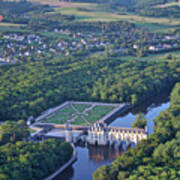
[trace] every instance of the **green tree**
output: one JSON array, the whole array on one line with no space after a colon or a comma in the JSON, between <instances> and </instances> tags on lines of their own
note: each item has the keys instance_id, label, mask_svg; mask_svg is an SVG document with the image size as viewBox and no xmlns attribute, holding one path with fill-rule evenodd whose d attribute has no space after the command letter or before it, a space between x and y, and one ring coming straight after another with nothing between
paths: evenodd
<instances>
[{"instance_id":1,"label":"green tree","mask_svg":"<svg viewBox=\"0 0 180 180\"><path fill-rule=\"evenodd\" d=\"M141 128L145 128L146 124L146 120L144 116L145 115L141 113L137 115L136 114L136 119L134 123L131 125L134 127Z\"/></svg>"},{"instance_id":2,"label":"green tree","mask_svg":"<svg viewBox=\"0 0 180 180\"><path fill-rule=\"evenodd\" d=\"M7 121L1 125L0 126L0 144L5 144L9 142L15 143L15 142L23 139L28 137L30 134L28 128L28 127L24 121L21 120L17 122Z\"/></svg>"}]
</instances>

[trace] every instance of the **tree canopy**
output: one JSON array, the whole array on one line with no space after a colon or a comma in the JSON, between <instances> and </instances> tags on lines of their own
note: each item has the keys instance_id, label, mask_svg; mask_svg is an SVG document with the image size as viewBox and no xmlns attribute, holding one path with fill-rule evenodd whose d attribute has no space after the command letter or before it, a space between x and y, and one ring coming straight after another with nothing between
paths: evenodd
<instances>
[{"instance_id":1,"label":"tree canopy","mask_svg":"<svg viewBox=\"0 0 180 180\"><path fill-rule=\"evenodd\" d=\"M5 144L8 142L15 143L17 141L23 140L23 139L27 138L30 134L28 128L29 130L28 126L27 126L25 121L20 120L20 121L17 122L7 121L1 125L0 126L0 145Z\"/></svg>"},{"instance_id":2,"label":"tree canopy","mask_svg":"<svg viewBox=\"0 0 180 180\"><path fill-rule=\"evenodd\" d=\"M136 118L135 122L132 124L132 127L142 128L146 128L145 127L147 123L146 122L146 118L145 120L144 114L141 114L141 113L137 115Z\"/></svg>"},{"instance_id":3,"label":"tree canopy","mask_svg":"<svg viewBox=\"0 0 180 180\"><path fill-rule=\"evenodd\" d=\"M110 165L101 167L94 173L93 178L95 180L106 180L104 179L113 180L117 179L120 180L126 179L130 180L139 179L143 180L150 179L148 180L159 179L179 179L180 175L180 117L180 111L177 111L177 109L180 109L180 104L177 102L180 102L180 83L177 83L171 94L171 105L169 109L161 113L155 120L155 133L151 135L145 140L140 143L136 148L132 148L122 155L117 159ZM174 115L174 106L176 106L176 112Z\"/></svg>"},{"instance_id":4,"label":"tree canopy","mask_svg":"<svg viewBox=\"0 0 180 180\"><path fill-rule=\"evenodd\" d=\"M73 152L71 145L68 143L61 143L59 140L53 139L49 140L46 140L40 143L27 142L19 141L14 144L8 143L6 145L0 146L0 179L3 180L33 180L38 180L43 179L48 176L59 168L70 159L72 155L72 150Z\"/></svg>"},{"instance_id":5,"label":"tree canopy","mask_svg":"<svg viewBox=\"0 0 180 180\"><path fill-rule=\"evenodd\" d=\"M0 68L0 81L1 85L0 90L0 116L2 121L10 119L13 120L26 119L31 115L35 117L37 116L42 112L67 100L101 101L110 102L132 102L132 104L136 104L142 102L146 99L162 92L162 91L171 89L175 82L179 81L180 77L180 64L178 60L164 61L145 61L133 60L123 61L119 58L109 58L99 56L101 57L83 58L65 57L47 61L36 62L12 66L5 66Z\"/></svg>"}]
</instances>

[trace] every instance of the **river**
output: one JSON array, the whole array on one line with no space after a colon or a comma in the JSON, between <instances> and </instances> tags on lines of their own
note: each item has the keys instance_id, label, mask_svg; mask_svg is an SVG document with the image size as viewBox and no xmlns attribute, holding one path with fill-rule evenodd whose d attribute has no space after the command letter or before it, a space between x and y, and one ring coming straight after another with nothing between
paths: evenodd
<instances>
[{"instance_id":1,"label":"river","mask_svg":"<svg viewBox=\"0 0 180 180\"><path fill-rule=\"evenodd\" d=\"M109 164L120 155L124 151L121 149L116 149L108 147L99 147L83 145L79 145L76 147L78 154L77 161L70 167L66 169L63 173L55 178L55 180L92 180L92 175L95 170L100 166ZM153 133L154 126L153 119L154 119L158 116L160 112L168 108L170 104L167 96L164 97L166 98L161 98L157 97L155 102L151 104L145 103L135 108L130 111L125 113L119 117L109 124L109 126L131 127L132 122L134 122L136 118L136 114L141 113L139 112L144 113L147 120L148 133L150 134Z\"/></svg>"}]
</instances>

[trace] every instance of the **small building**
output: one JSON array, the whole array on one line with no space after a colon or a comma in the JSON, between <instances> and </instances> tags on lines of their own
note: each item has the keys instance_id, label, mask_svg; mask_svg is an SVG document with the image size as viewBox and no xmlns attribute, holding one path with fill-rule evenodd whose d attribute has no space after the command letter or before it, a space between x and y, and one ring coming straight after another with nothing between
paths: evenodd
<instances>
[{"instance_id":1,"label":"small building","mask_svg":"<svg viewBox=\"0 0 180 180\"><path fill-rule=\"evenodd\" d=\"M30 126L35 120L33 116L30 116L27 121L27 125Z\"/></svg>"},{"instance_id":2,"label":"small building","mask_svg":"<svg viewBox=\"0 0 180 180\"><path fill-rule=\"evenodd\" d=\"M149 50L155 51L156 49L156 47L154 46L149 46Z\"/></svg>"},{"instance_id":3,"label":"small building","mask_svg":"<svg viewBox=\"0 0 180 180\"><path fill-rule=\"evenodd\" d=\"M139 48L138 47L138 45L134 44L133 47L135 49Z\"/></svg>"}]
</instances>

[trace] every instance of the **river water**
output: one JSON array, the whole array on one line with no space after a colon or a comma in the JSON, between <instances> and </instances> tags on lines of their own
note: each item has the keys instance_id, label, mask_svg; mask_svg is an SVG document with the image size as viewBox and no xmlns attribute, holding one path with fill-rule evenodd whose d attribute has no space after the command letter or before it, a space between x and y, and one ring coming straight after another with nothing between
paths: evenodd
<instances>
[{"instance_id":1,"label":"river water","mask_svg":"<svg viewBox=\"0 0 180 180\"><path fill-rule=\"evenodd\" d=\"M92 180L92 175L95 170L100 166L109 164L120 155L124 150L120 149L116 149L108 147L100 147L83 145L79 145L76 147L78 154L77 161L70 167L66 169L63 173L55 178L55 180ZM148 132L149 134L153 133L153 129L154 125L153 120L154 119L158 116L160 112L168 108L170 104L167 96L164 97L166 98L161 98L157 97L155 102L151 104L145 103L140 105L140 106L133 109L117 118L112 122L108 125L110 126L131 127L132 122L134 122L136 118L136 114L140 113L140 112L145 114L145 117L147 121Z\"/></svg>"}]
</instances>

